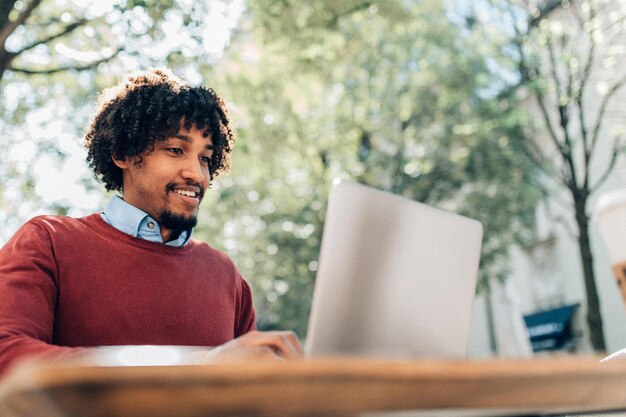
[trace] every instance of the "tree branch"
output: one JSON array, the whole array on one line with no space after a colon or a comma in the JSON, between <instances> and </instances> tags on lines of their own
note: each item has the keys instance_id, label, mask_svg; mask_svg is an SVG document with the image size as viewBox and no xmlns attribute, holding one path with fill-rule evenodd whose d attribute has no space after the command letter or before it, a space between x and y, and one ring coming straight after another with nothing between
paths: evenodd
<instances>
[{"instance_id":1,"label":"tree branch","mask_svg":"<svg viewBox=\"0 0 626 417\"><path fill-rule=\"evenodd\" d=\"M519 85L523 84L530 79L530 69L527 62L526 55L524 51L524 44L523 39L529 32L523 33L515 22L516 18L514 11L512 7L508 7L507 11L509 15L509 18L513 24L515 35L512 41L516 48L519 55L518 69L520 76ZM518 87L514 87L515 90ZM525 29L528 31L528 28Z\"/></svg>"},{"instance_id":2,"label":"tree branch","mask_svg":"<svg viewBox=\"0 0 626 417\"><path fill-rule=\"evenodd\" d=\"M626 82L626 75L618 80L607 92L603 99L599 108L597 116L594 125L591 137L591 153L595 149L596 145L599 135L599 133L609 101L620 88L623 87Z\"/></svg>"},{"instance_id":3,"label":"tree branch","mask_svg":"<svg viewBox=\"0 0 626 417\"><path fill-rule=\"evenodd\" d=\"M562 173L556 171L556 167L552 164L547 164L546 161L552 161L556 159L555 156L551 150L542 150L536 141L532 138L535 134L528 133L524 135L528 138L530 145L529 147L524 147L527 158L537 169L546 174L548 178L556 178L556 182L560 184L565 181Z\"/></svg>"},{"instance_id":4,"label":"tree branch","mask_svg":"<svg viewBox=\"0 0 626 417\"><path fill-rule=\"evenodd\" d=\"M543 99L543 94L537 93L536 95L546 124L553 142L557 148L565 165L569 170L569 172L564 172L563 175L564 185L570 189L578 188L576 169L572 153L572 145L566 128L563 129L564 137L564 142L559 141L558 137L551 123L548 110Z\"/></svg>"},{"instance_id":5,"label":"tree branch","mask_svg":"<svg viewBox=\"0 0 626 417\"><path fill-rule=\"evenodd\" d=\"M109 61L121 52L125 48L121 47L114 52L111 56L103 58L81 66L65 66L53 68L44 69L36 70L26 68L22 68L10 66L8 69L10 71L22 73L30 75L41 74L51 74L64 71L73 70L81 71L91 69L101 64Z\"/></svg>"},{"instance_id":6,"label":"tree branch","mask_svg":"<svg viewBox=\"0 0 626 417\"><path fill-rule=\"evenodd\" d=\"M42 0L32 0L28 5L24 11L18 16L16 20L10 22L4 27L0 33L0 45L4 45L9 36L14 32L16 28L23 24L26 20L32 13L34 9L38 7Z\"/></svg>"},{"instance_id":7,"label":"tree branch","mask_svg":"<svg viewBox=\"0 0 626 417\"><path fill-rule=\"evenodd\" d=\"M65 27L59 32L34 42L22 48L20 51L16 52L16 56L39 45L47 43L53 40L63 36L84 25L89 20L85 19L82 19L78 21L70 24Z\"/></svg>"},{"instance_id":8,"label":"tree branch","mask_svg":"<svg viewBox=\"0 0 626 417\"><path fill-rule=\"evenodd\" d=\"M555 129L554 128L548 111L544 99L543 94L539 92L536 92L535 95L537 99L543 118L549 133L549 135L560 154L563 156L566 154L566 150L563 145L559 139Z\"/></svg>"},{"instance_id":9,"label":"tree branch","mask_svg":"<svg viewBox=\"0 0 626 417\"><path fill-rule=\"evenodd\" d=\"M553 40L551 34L547 40L548 49L548 53L551 69L551 73L555 84L556 90L556 94L557 104L560 105L562 92L562 88L558 71L555 54Z\"/></svg>"},{"instance_id":10,"label":"tree branch","mask_svg":"<svg viewBox=\"0 0 626 417\"><path fill-rule=\"evenodd\" d=\"M590 141L585 118L585 110L584 97L588 80L592 71L592 65L595 60L596 43L595 39L593 25L589 36L590 43L588 56L587 56L584 68L580 76L579 86L575 96L575 100L578 111L579 122L579 126L583 143L585 173L584 184L584 188L589 187L589 178L590 174L589 169L590 160L594 151L595 143ZM595 8L591 5L591 18L595 17ZM584 24L581 20L581 31L584 31ZM583 17L578 18L582 20Z\"/></svg>"},{"instance_id":11,"label":"tree branch","mask_svg":"<svg viewBox=\"0 0 626 417\"><path fill-rule=\"evenodd\" d=\"M563 201L552 193L545 187L540 187L541 197L543 201L543 208L548 218L550 218L556 223L560 223L564 228L567 234L574 239L576 239L577 235L575 231L571 229L571 221L569 221L562 215L558 215L553 212L552 203L556 203L561 207L566 209L567 211L571 210L571 203Z\"/></svg>"},{"instance_id":12,"label":"tree branch","mask_svg":"<svg viewBox=\"0 0 626 417\"><path fill-rule=\"evenodd\" d=\"M542 20L546 18L553 11L558 8L562 7L562 0L549 0L544 3L542 7L539 8L539 12L537 16L531 18L528 24L530 28L537 27Z\"/></svg>"},{"instance_id":13,"label":"tree branch","mask_svg":"<svg viewBox=\"0 0 626 417\"><path fill-rule=\"evenodd\" d=\"M556 167L547 169L545 165L538 168L546 174L546 179L556 184L560 187L568 187L571 180L568 173L564 167ZM553 198L561 207L569 209L572 206L557 196L553 196Z\"/></svg>"},{"instance_id":14,"label":"tree branch","mask_svg":"<svg viewBox=\"0 0 626 417\"><path fill-rule=\"evenodd\" d=\"M515 84L507 87L497 95L498 100L509 96L531 79L531 68L527 65L523 51L522 42L517 40L513 40L514 45L516 46L520 55L520 61L518 64L518 69L520 76L520 80ZM524 36L528 36L532 30L536 28L540 23L543 20L547 18L549 14L558 8L562 7L562 0L548 0L538 10L538 14L535 16L528 19L526 34L521 34L515 25L513 25L516 35L516 39L523 39ZM508 8L509 15L511 16L513 23L515 20L515 15L511 8ZM529 16L532 14L527 11ZM527 2L525 6L529 6Z\"/></svg>"},{"instance_id":15,"label":"tree branch","mask_svg":"<svg viewBox=\"0 0 626 417\"><path fill-rule=\"evenodd\" d=\"M8 24L9 20L9 16L14 7L15 4L17 0L5 0L1 2L0 3L0 28L3 28Z\"/></svg>"},{"instance_id":16,"label":"tree branch","mask_svg":"<svg viewBox=\"0 0 626 417\"><path fill-rule=\"evenodd\" d=\"M616 138L614 143L610 161L606 169L597 182L592 186L590 190L590 194L598 190L601 186L607 179L613 170L616 164L619 155L624 151L624 147L621 144L621 138Z\"/></svg>"},{"instance_id":17,"label":"tree branch","mask_svg":"<svg viewBox=\"0 0 626 417\"><path fill-rule=\"evenodd\" d=\"M565 140L566 146L570 149L570 153L574 152L574 145L571 141L569 130L569 111L572 98L576 95L575 103L578 103L578 110L579 120L581 124L580 129L583 145L583 157L582 188L587 190L589 182L589 165L590 157L587 144L587 131L584 122L583 114L584 112L584 104L578 100L579 92L574 93L574 70L572 66L572 59L568 59L565 65L566 77L565 84L565 102L558 103L562 120L561 124L565 134ZM569 40L565 40L564 43L569 43Z\"/></svg>"},{"instance_id":18,"label":"tree branch","mask_svg":"<svg viewBox=\"0 0 626 417\"><path fill-rule=\"evenodd\" d=\"M556 88L556 103L558 110L560 125L563 132L563 142L561 142L561 149L562 156L570 170L571 185L567 188L577 187L579 186L577 178L576 168L573 156L573 146L569 131L569 91L562 91L563 87L558 72L558 68L555 55L553 40L551 36L548 39L548 49L551 68L551 72ZM565 96L565 102L561 99ZM571 87L571 82L567 87ZM547 109L544 111L547 113Z\"/></svg>"},{"instance_id":19,"label":"tree branch","mask_svg":"<svg viewBox=\"0 0 626 417\"><path fill-rule=\"evenodd\" d=\"M579 122L580 126L579 126L583 144L583 152L584 174L583 187L587 188L589 184L589 176L590 172L589 168L591 157L593 151L590 147L588 137L589 137L586 126L585 121L584 112L585 114L583 101L581 95L577 94L575 101L578 109Z\"/></svg>"},{"instance_id":20,"label":"tree branch","mask_svg":"<svg viewBox=\"0 0 626 417\"><path fill-rule=\"evenodd\" d=\"M570 179L568 173L563 167L556 166L552 161L562 161L563 157L559 150L555 151L559 154L553 154L552 150L547 149L543 150L532 137L538 136L535 132L528 132L524 134L530 139L530 149L525 148L525 154L527 155L527 159L538 169L545 174L545 179L553 182L560 187L569 185ZM567 203L563 203L563 207L570 207ZM554 199L559 199L555 195ZM545 161L551 161L548 163Z\"/></svg>"},{"instance_id":21,"label":"tree branch","mask_svg":"<svg viewBox=\"0 0 626 417\"><path fill-rule=\"evenodd\" d=\"M592 69L592 65L595 59L596 42L593 28L592 31L589 35L590 45L589 50L589 54L587 57L583 72L582 71L581 78L580 87L579 92L582 97L586 83L589 78L591 74ZM584 23L581 22L580 27L581 32L584 31ZM592 8L593 17L595 15L595 8Z\"/></svg>"},{"instance_id":22,"label":"tree branch","mask_svg":"<svg viewBox=\"0 0 626 417\"><path fill-rule=\"evenodd\" d=\"M372 1L365 1L362 3L358 4L347 10L343 12L335 14L332 19L327 22L325 26L329 28L335 27L340 19L345 16L348 16L352 14L362 10L368 8L372 5Z\"/></svg>"}]
</instances>

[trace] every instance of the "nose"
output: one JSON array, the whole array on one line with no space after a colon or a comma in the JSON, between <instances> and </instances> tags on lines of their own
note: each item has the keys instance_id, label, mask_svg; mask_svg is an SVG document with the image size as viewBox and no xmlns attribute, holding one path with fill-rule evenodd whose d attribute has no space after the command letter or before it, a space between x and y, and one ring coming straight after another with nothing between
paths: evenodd
<instances>
[{"instance_id":1,"label":"nose","mask_svg":"<svg viewBox=\"0 0 626 417\"><path fill-rule=\"evenodd\" d=\"M208 172L206 172L201 162L196 158L186 158L181 174L185 180L192 181L198 183L203 183L208 175Z\"/></svg>"}]
</instances>

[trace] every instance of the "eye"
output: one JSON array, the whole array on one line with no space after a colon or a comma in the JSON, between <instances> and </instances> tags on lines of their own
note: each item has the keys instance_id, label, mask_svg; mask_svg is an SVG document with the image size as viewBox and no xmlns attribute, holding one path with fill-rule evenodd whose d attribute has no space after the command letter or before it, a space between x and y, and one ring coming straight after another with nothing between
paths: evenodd
<instances>
[{"instance_id":1,"label":"eye","mask_svg":"<svg viewBox=\"0 0 626 417\"><path fill-rule=\"evenodd\" d=\"M166 148L167 151L172 153L174 154L181 155L183 153L182 149L178 148Z\"/></svg>"},{"instance_id":2,"label":"eye","mask_svg":"<svg viewBox=\"0 0 626 417\"><path fill-rule=\"evenodd\" d=\"M211 161L211 157L205 156L201 157L200 159L204 164L209 165Z\"/></svg>"}]
</instances>

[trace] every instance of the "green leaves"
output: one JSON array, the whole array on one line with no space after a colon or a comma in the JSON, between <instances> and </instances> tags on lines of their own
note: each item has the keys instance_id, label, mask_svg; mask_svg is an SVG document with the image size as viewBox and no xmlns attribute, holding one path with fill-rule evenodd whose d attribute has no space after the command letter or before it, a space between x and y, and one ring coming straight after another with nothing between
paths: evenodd
<instances>
[{"instance_id":1,"label":"green leaves","mask_svg":"<svg viewBox=\"0 0 626 417\"><path fill-rule=\"evenodd\" d=\"M214 88L229 105L237 135L231 176L220 178L206 197L195 236L230 254L243 274L252 284L261 328L293 329L304 336L318 259L329 186L334 176L355 180L480 219L486 227L481 282L504 277L506 270L506 255L509 245L527 235L533 223L533 209L537 196L533 191L534 167L526 162L529 152L515 98L495 100L500 88L507 84L500 60L486 42L451 21L441 1L310 0L306 2L287 0L251 0L223 56L212 54L205 44L215 33L209 23L210 14L231 3L152 0L129 0L115 3L111 13L98 14L87 9L39 10L31 23L60 18L66 12L76 19L89 18L84 27L54 41L80 53L120 47L125 49L108 62L84 71L59 72L44 78L8 71L4 83L27 85L25 90L9 98L21 104L4 103L4 113L16 128L32 110L50 100L76 110L67 114L78 139L91 113L96 91L115 83L122 73L140 66L169 64L180 75ZM61 66L71 61L57 53L53 42L42 54ZM14 64L31 65L33 56L21 56ZM38 36L33 26L24 29L33 40ZM49 207L63 212L68 208L54 203Z\"/></svg>"},{"instance_id":2,"label":"green leaves","mask_svg":"<svg viewBox=\"0 0 626 417\"><path fill-rule=\"evenodd\" d=\"M239 137L228 189L237 191L211 204L211 231L232 244L226 249L253 284L261 327L295 329L302 337L306 332L309 304L318 257L328 189L333 177L349 178L476 218L486 226L481 283L506 277L508 247L530 235L534 219L534 205L538 197L533 184L535 167L526 160L529 153L515 99L494 101L496 84L507 84L494 69L482 40L469 37L450 21L440 2L373 2L336 6L337 2L314 2L264 1L248 2L250 33L241 33L222 63L230 72L204 71L234 108ZM238 234L226 236L218 219L237 225ZM247 196L251 193L258 195L252 202Z\"/></svg>"}]
</instances>

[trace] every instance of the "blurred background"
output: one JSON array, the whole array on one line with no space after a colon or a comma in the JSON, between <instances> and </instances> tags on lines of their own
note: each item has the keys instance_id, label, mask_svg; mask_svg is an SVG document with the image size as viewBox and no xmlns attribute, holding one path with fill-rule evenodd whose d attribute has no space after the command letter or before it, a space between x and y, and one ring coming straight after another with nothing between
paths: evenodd
<instances>
[{"instance_id":1,"label":"blurred background","mask_svg":"<svg viewBox=\"0 0 626 417\"><path fill-rule=\"evenodd\" d=\"M469 348L470 357L601 353L626 348L626 312L606 252L591 214L599 194L626 186L626 1L480 0L3 0L0 6L0 244L6 242L23 222L36 214L53 213L80 216L104 209L110 198L87 167L81 139L95 110L96 94L133 69L166 66L192 83L213 87L227 102L238 134L231 175L219 178L205 198L194 236L229 254L253 287L260 329L292 329L305 338L329 186L334 177L351 179L480 220L486 229Z\"/></svg>"}]
</instances>

